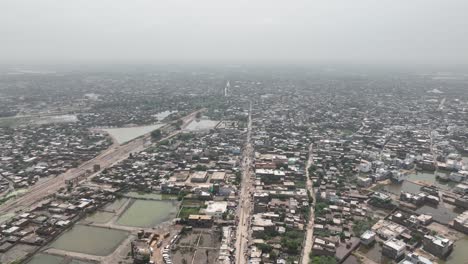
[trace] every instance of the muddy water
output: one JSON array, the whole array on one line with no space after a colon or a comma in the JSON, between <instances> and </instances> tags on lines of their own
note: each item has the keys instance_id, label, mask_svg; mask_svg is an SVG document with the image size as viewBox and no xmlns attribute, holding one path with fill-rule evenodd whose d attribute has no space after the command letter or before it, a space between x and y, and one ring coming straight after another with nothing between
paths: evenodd
<instances>
[{"instance_id":1,"label":"muddy water","mask_svg":"<svg viewBox=\"0 0 468 264\"><path fill-rule=\"evenodd\" d=\"M27 264L92 264L94 263L80 260L73 259L69 260L65 260L65 258L64 257L46 254L39 253L34 256Z\"/></svg>"},{"instance_id":2,"label":"muddy water","mask_svg":"<svg viewBox=\"0 0 468 264\"><path fill-rule=\"evenodd\" d=\"M99 211L97 211L84 219L82 222L84 223L88 223L92 222L93 223L97 223L101 224L109 222L115 214L114 213Z\"/></svg>"},{"instance_id":3,"label":"muddy water","mask_svg":"<svg viewBox=\"0 0 468 264\"><path fill-rule=\"evenodd\" d=\"M455 244L454 248L452 252L446 260L446 261L440 263L451 264L455 264L468 263L468 236L465 236L465 237L455 242Z\"/></svg>"},{"instance_id":4,"label":"muddy water","mask_svg":"<svg viewBox=\"0 0 468 264\"><path fill-rule=\"evenodd\" d=\"M125 143L138 137L151 132L165 125L163 124L157 124L153 125L145 126L132 127L114 128L106 129L102 129L105 131L115 138L118 143L121 144Z\"/></svg>"},{"instance_id":5,"label":"muddy water","mask_svg":"<svg viewBox=\"0 0 468 264\"><path fill-rule=\"evenodd\" d=\"M175 218L177 211L178 207L176 201L164 200L160 201L146 200L135 200L133 204L121 215L117 221L117 224L120 225L138 227L152 227L156 226L161 223Z\"/></svg>"},{"instance_id":6,"label":"muddy water","mask_svg":"<svg viewBox=\"0 0 468 264\"><path fill-rule=\"evenodd\" d=\"M124 231L81 225L75 225L73 228L67 231L51 244L50 247L63 250L88 254L101 256L105 256L111 253L121 244L124 239L128 237L129 233Z\"/></svg>"},{"instance_id":7,"label":"muddy water","mask_svg":"<svg viewBox=\"0 0 468 264\"><path fill-rule=\"evenodd\" d=\"M61 264L64 259L63 257L50 255L46 254L37 254L26 264Z\"/></svg>"},{"instance_id":8,"label":"muddy water","mask_svg":"<svg viewBox=\"0 0 468 264\"><path fill-rule=\"evenodd\" d=\"M116 211L120 209L128 200L128 198L122 198L115 200L115 201L108 205L106 205L104 209L107 211Z\"/></svg>"},{"instance_id":9,"label":"muddy water","mask_svg":"<svg viewBox=\"0 0 468 264\"><path fill-rule=\"evenodd\" d=\"M128 197L137 199L141 199L160 200L172 200L177 199L177 196L175 195L166 194L152 193L144 193L134 192L133 191L125 193L125 197Z\"/></svg>"},{"instance_id":10,"label":"muddy water","mask_svg":"<svg viewBox=\"0 0 468 264\"><path fill-rule=\"evenodd\" d=\"M199 119L192 121L185 129L185 130L192 131L199 131L208 130L213 128L220 122L218 121L217 121L206 119L197 120Z\"/></svg>"}]
</instances>

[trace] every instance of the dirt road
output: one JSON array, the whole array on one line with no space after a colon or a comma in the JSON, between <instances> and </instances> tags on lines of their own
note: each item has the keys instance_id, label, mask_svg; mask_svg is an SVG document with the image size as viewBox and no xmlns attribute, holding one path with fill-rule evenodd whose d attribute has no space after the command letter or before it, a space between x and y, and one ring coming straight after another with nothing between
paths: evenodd
<instances>
[{"instance_id":1,"label":"dirt road","mask_svg":"<svg viewBox=\"0 0 468 264\"><path fill-rule=\"evenodd\" d=\"M307 231L306 233L304 247L303 247L301 263L304 264L308 264L309 262L309 253L311 252L313 244L313 235L314 217L315 200L313 187L313 183L309 176L309 169L312 164L313 164L312 153L312 142L309 146L308 154L308 158L306 168L307 186L307 190L309 190L312 197L314 197L313 202L310 206L310 208L309 221L307 225Z\"/></svg>"}]
</instances>

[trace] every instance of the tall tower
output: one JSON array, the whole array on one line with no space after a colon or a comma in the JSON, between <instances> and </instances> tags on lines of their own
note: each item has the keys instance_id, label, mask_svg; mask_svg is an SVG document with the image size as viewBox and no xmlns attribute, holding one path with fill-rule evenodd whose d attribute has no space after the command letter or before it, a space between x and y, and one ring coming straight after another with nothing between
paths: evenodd
<instances>
[{"instance_id":1,"label":"tall tower","mask_svg":"<svg viewBox=\"0 0 468 264\"><path fill-rule=\"evenodd\" d=\"M224 92L225 97L227 97L229 92L230 86L230 81L228 80L225 87Z\"/></svg>"}]
</instances>

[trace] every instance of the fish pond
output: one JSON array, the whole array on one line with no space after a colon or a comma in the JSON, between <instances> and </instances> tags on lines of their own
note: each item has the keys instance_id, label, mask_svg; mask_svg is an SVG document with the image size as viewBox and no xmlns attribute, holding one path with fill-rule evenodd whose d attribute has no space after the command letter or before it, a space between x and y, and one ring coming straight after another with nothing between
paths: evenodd
<instances>
[{"instance_id":1,"label":"fish pond","mask_svg":"<svg viewBox=\"0 0 468 264\"><path fill-rule=\"evenodd\" d=\"M165 125L163 124L157 124L153 125L143 126L130 127L116 128L102 129L111 135L117 142L117 143L122 144L132 140L136 138L151 132Z\"/></svg>"},{"instance_id":2,"label":"fish pond","mask_svg":"<svg viewBox=\"0 0 468 264\"><path fill-rule=\"evenodd\" d=\"M125 231L90 226L76 225L64 233L50 245L50 247L62 250L81 253L101 256L105 256L111 253L128 237L129 233Z\"/></svg>"},{"instance_id":3,"label":"fish pond","mask_svg":"<svg viewBox=\"0 0 468 264\"><path fill-rule=\"evenodd\" d=\"M177 201L169 200L162 200L158 201L154 200L135 200L130 206L119 218L116 223L119 225L137 227L143 227L147 228L156 226L164 222L168 221L176 217L178 206Z\"/></svg>"}]
</instances>

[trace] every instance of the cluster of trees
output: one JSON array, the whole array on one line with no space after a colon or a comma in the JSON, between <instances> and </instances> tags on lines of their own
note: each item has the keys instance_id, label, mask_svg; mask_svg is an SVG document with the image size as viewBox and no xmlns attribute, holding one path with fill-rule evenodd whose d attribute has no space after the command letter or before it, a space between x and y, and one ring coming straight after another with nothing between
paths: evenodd
<instances>
[{"instance_id":1,"label":"cluster of trees","mask_svg":"<svg viewBox=\"0 0 468 264\"><path fill-rule=\"evenodd\" d=\"M183 123L183 121L179 119L179 120L176 121L175 124L174 124L177 130L181 130Z\"/></svg>"},{"instance_id":2,"label":"cluster of trees","mask_svg":"<svg viewBox=\"0 0 468 264\"><path fill-rule=\"evenodd\" d=\"M239 185L241 183L242 177L242 173L240 171L236 171L235 174L235 178L236 176L234 183L235 185Z\"/></svg>"},{"instance_id":3,"label":"cluster of trees","mask_svg":"<svg viewBox=\"0 0 468 264\"><path fill-rule=\"evenodd\" d=\"M279 235L279 233L275 230L265 230L264 232L259 235L259 238L264 240L267 241Z\"/></svg>"},{"instance_id":4,"label":"cluster of trees","mask_svg":"<svg viewBox=\"0 0 468 264\"><path fill-rule=\"evenodd\" d=\"M337 261L334 257L330 256L312 256L312 254L310 254L310 260L309 264L336 264L337 262Z\"/></svg>"},{"instance_id":5,"label":"cluster of trees","mask_svg":"<svg viewBox=\"0 0 468 264\"><path fill-rule=\"evenodd\" d=\"M320 201L322 202L317 202L315 205L315 215L319 216L323 216L324 215L326 211L325 210L329 205L329 203L325 202Z\"/></svg>"},{"instance_id":6,"label":"cluster of trees","mask_svg":"<svg viewBox=\"0 0 468 264\"><path fill-rule=\"evenodd\" d=\"M376 222L375 220L369 217L365 220L355 221L353 223L353 231L356 236L361 236L366 230L370 230L371 228Z\"/></svg>"},{"instance_id":7,"label":"cluster of trees","mask_svg":"<svg viewBox=\"0 0 468 264\"><path fill-rule=\"evenodd\" d=\"M393 201L391 200L383 200L376 198L371 198L368 203L374 206L390 210L392 210L397 206L391 202Z\"/></svg>"},{"instance_id":8,"label":"cluster of trees","mask_svg":"<svg viewBox=\"0 0 468 264\"><path fill-rule=\"evenodd\" d=\"M162 134L161 130L157 129L151 132L151 137L153 140L157 140L161 139L162 135Z\"/></svg>"},{"instance_id":9,"label":"cluster of trees","mask_svg":"<svg viewBox=\"0 0 468 264\"><path fill-rule=\"evenodd\" d=\"M182 140L188 140L196 136L194 135L196 134L190 133L181 133L177 135L177 139Z\"/></svg>"},{"instance_id":10,"label":"cluster of trees","mask_svg":"<svg viewBox=\"0 0 468 264\"><path fill-rule=\"evenodd\" d=\"M309 175L313 175L316 170L317 170L317 166L313 164L308 168Z\"/></svg>"},{"instance_id":11,"label":"cluster of trees","mask_svg":"<svg viewBox=\"0 0 468 264\"><path fill-rule=\"evenodd\" d=\"M301 246L304 238L304 233L297 230L290 230L286 231L281 239L281 245L285 250L286 253L296 255L300 253Z\"/></svg>"},{"instance_id":12,"label":"cluster of trees","mask_svg":"<svg viewBox=\"0 0 468 264\"><path fill-rule=\"evenodd\" d=\"M198 164L194 169L194 170L199 171L205 171L209 168L208 167L204 165Z\"/></svg>"}]
</instances>

